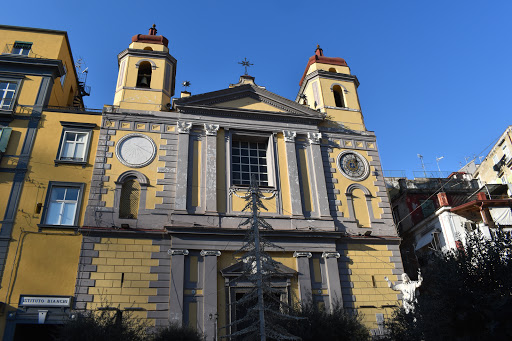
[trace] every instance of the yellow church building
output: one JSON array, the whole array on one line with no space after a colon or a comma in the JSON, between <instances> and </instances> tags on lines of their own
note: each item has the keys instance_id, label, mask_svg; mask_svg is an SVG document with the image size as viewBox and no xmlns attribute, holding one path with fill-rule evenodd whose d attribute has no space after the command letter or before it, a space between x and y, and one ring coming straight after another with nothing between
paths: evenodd
<instances>
[{"instance_id":1,"label":"yellow church building","mask_svg":"<svg viewBox=\"0 0 512 341\"><path fill-rule=\"evenodd\" d=\"M1 307L0 321L5 341L36 331L49 332L56 325L74 317L76 311L93 310L106 306L131 312L154 326L165 326L172 322L193 326L206 335L206 340L216 340L227 332L223 327L238 318L232 304L247 292L247 285L231 280L241 274L235 252L241 247L245 231L237 227L247 214L242 212L250 179L255 175L268 211L261 213L274 229L263 234L280 249L270 250L273 258L282 264L282 275L271 284L281 292L280 300L290 303L309 298L328 309L335 301L364 314L364 323L376 331L400 298L386 285L385 276L395 279L403 272L397 235L394 227L381 168L375 133L366 129L357 92L359 81L342 58L326 57L319 46L308 61L294 102L268 91L247 74L224 89L201 94L182 93L178 99L175 94L177 60L170 54L167 39L158 34L154 25L147 34L133 35L130 45L117 56L119 69L113 103L98 111L83 108L82 96L89 94L75 69L66 32L6 26L0 26L0 45L9 46L0 57L0 193L0 210L3 214L0 231Z\"/></svg>"}]
</instances>

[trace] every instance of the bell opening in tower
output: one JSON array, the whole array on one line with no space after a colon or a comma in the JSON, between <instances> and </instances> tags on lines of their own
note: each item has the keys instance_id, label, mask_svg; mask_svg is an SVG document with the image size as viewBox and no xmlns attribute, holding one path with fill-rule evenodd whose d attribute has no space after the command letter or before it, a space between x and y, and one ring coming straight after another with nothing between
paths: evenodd
<instances>
[{"instance_id":1,"label":"bell opening in tower","mask_svg":"<svg viewBox=\"0 0 512 341\"><path fill-rule=\"evenodd\" d=\"M151 81L152 67L150 62L145 61L139 64L138 75L137 80L136 87L141 88L150 88Z\"/></svg>"}]
</instances>

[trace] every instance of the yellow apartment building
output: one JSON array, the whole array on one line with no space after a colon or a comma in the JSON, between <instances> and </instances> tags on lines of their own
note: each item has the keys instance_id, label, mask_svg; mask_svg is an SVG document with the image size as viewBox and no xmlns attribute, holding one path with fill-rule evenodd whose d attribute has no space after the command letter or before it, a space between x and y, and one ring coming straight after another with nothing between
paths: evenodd
<instances>
[{"instance_id":1,"label":"yellow apartment building","mask_svg":"<svg viewBox=\"0 0 512 341\"><path fill-rule=\"evenodd\" d=\"M50 332L52 326L69 318L72 306L82 238L77 227L83 225L85 208L88 198L101 122L101 112L87 112L83 107L82 97L87 90L77 76L66 32L0 25L0 44L2 51L0 58L0 156L0 250L1 297L0 326L5 340L24 339L41 332Z\"/></svg>"}]
</instances>

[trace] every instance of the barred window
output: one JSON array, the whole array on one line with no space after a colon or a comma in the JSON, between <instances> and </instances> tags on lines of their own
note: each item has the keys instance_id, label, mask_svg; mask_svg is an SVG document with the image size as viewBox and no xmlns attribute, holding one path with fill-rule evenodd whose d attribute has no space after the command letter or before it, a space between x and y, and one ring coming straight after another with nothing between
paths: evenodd
<instances>
[{"instance_id":1,"label":"barred window","mask_svg":"<svg viewBox=\"0 0 512 341\"><path fill-rule=\"evenodd\" d=\"M119 212L119 218L126 219L137 219L137 215L139 207L140 193L141 188L139 183L134 176L124 181L121 191L120 203Z\"/></svg>"},{"instance_id":2,"label":"barred window","mask_svg":"<svg viewBox=\"0 0 512 341\"><path fill-rule=\"evenodd\" d=\"M234 185L250 185L250 181L253 174L258 182L259 186L269 186L268 154L268 145L267 141L260 141L256 142L252 141L234 140L232 142L232 177Z\"/></svg>"}]
</instances>

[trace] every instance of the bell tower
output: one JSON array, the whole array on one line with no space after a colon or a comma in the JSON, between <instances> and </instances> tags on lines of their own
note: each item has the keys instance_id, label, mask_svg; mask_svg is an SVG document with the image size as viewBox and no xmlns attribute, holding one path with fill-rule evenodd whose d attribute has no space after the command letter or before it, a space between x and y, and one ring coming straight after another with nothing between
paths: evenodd
<instances>
[{"instance_id":1,"label":"bell tower","mask_svg":"<svg viewBox=\"0 0 512 341\"><path fill-rule=\"evenodd\" d=\"M176 59L169 54L168 41L164 36L156 36L157 31L154 24L149 30L148 35L139 34L132 37L132 42L127 49L121 52L118 56L118 60L119 70L114 101L114 105L124 109L159 111L166 109L175 90Z\"/></svg>"},{"instance_id":2,"label":"bell tower","mask_svg":"<svg viewBox=\"0 0 512 341\"><path fill-rule=\"evenodd\" d=\"M361 110L357 92L359 82L356 76L351 75L349 67L344 59L336 57L325 57L322 50L318 44L315 53L309 60L303 75L300 81L300 89L295 102L303 104L326 114L327 119L323 124L327 126L336 127L343 127L352 130L365 131L364 119Z\"/></svg>"}]
</instances>

